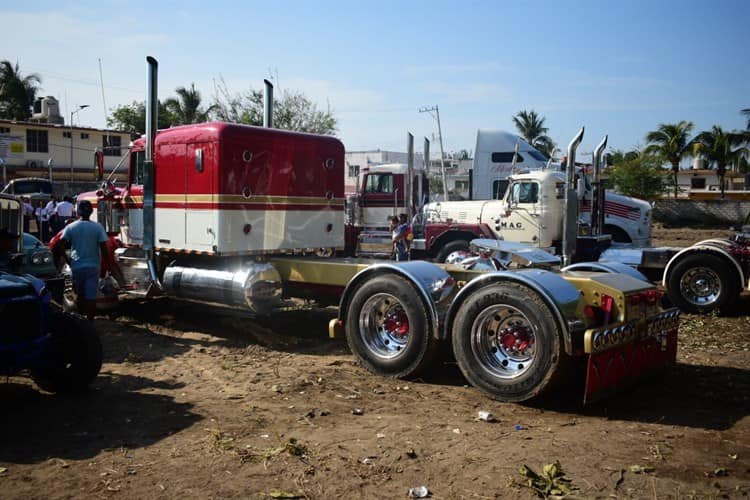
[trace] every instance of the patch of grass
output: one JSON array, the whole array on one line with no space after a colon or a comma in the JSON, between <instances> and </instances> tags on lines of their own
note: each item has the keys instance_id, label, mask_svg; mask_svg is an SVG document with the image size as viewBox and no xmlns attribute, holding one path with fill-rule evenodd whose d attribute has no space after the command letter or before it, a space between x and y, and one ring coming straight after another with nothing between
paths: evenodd
<instances>
[{"instance_id":1,"label":"patch of grass","mask_svg":"<svg viewBox=\"0 0 750 500\"><path fill-rule=\"evenodd\" d=\"M525 464L519 469L519 473L528 479L526 486L527 486L535 491L538 497L542 498L557 497L565 496L571 494L576 488L572 486L571 480L565 477L565 473L559 461L555 462L544 466L542 474L538 474Z\"/></svg>"}]
</instances>

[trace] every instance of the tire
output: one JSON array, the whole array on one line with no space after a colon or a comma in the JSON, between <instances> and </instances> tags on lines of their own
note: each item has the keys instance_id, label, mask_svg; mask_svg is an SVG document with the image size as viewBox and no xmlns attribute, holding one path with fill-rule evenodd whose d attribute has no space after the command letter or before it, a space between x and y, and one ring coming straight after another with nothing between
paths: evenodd
<instances>
[{"instance_id":1,"label":"tire","mask_svg":"<svg viewBox=\"0 0 750 500\"><path fill-rule=\"evenodd\" d=\"M74 392L86 389L96 377L101 369L103 355L101 342L97 333L89 322L63 313L52 312L49 319L49 329L50 338L43 352L38 365L32 369L32 377L36 384L42 389L49 392Z\"/></svg>"},{"instance_id":2,"label":"tire","mask_svg":"<svg viewBox=\"0 0 750 500\"><path fill-rule=\"evenodd\" d=\"M465 240L455 240L447 243L439 250L436 256L435 261L439 263L444 263L449 255L454 252L460 251L469 252L469 242Z\"/></svg>"},{"instance_id":3,"label":"tire","mask_svg":"<svg viewBox=\"0 0 750 500\"><path fill-rule=\"evenodd\" d=\"M434 358L439 344L430 331L430 323L427 310L416 289L403 278L393 275L384 275L362 283L354 293L347 309L346 334L348 345L361 364L371 372L388 377L413 377L425 371Z\"/></svg>"},{"instance_id":4,"label":"tire","mask_svg":"<svg viewBox=\"0 0 750 500\"><path fill-rule=\"evenodd\" d=\"M729 306L739 297L740 288L739 281L726 261L715 255L704 253L696 253L684 256L675 264L667 280L667 294L672 302L683 311L694 313L706 313Z\"/></svg>"},{"instance_id":5,"label":"tire","mask_svg":"<svg viewBox=\"0 0 750 500\"><path fill-rule=\"evenodd\" d=\"M539 296L527 287L511 283L494 283L471 294L458 310L452 331L452 344L456 360L463 374L470 383L491 397L500 401L515 402L525 401L543 395L562 383L571 359L563 352L560 328L554 319L552 312Z\"/></svg>"},{"instance_id":6,"label":"tire","mask_svg":"<svg viewBox=\"0 0 750 500\"><path fill-rule=\"evenodd\" d=\"M610 234L613 242L622 243L631 243L632 240L625 230L619 227L611 225L605 225L604 230L604 234Z\"/></svg>"}]
</instances>

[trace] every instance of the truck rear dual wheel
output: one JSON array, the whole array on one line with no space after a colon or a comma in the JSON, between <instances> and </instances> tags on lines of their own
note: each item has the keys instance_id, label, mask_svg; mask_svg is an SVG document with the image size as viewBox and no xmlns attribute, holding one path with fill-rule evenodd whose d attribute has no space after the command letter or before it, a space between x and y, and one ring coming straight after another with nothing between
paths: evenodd
<instances>
[{"instance_id":1,"label":"truck rear dual wheel","mask_svg":"<svg viewBox=\"0 0 750 500\"><path fill-rule=\"evenodd\" d=\"M428 312L415 287L403 278L395 275L384 275L365 282L356 289L347 309L346 336L350 349L364 367L377 374L392 377L413 377L424 371L434 358L437 348L437 341L431 333Z\"/></svg>"},{"instance_id":2,"label":"truck rear dual wheel","mask_svg":"<svg viewBox=\"0 0 750 500\"><path fill-rule=\"evenodd\" d=\"M695 313L706 313L729 306L738 298L740 289L739 281L728 263L716 255L705 253L693 253L685 256L675 263L667 281L667 295L672 302L683 311Z\"/></svg>"},{"instance_id":3,"label":"truck rear dual wheel","mask_svg":"<svg viewBox=\"0 0 750 500\"><path fill-rule=\"evenodd\" d=\"M515 402L528 400L541 395L562 382L564 370L570 360L562 349L561 332L550 309L538 295L525 286L512 283L495 283L472 293L461 306L456 316L452 331L452 345L457 362L463 374L471 384L497 400Z\"/></svg>"},{"instance_id":4,"label":"truck rear dual wheel","mask_svg":"<svg viewBox=\"0 0 750 500\"><path fill-rule=\"evenodd\" d=\"M32 369L32 378L39 387L48 392L71 392L85 389L96 377L101 369L103 356L102 347L98 334L89 322L60 312L50 313L48 329L50 337L43 351L38 365Z\"/></svg>"}]
</instances>

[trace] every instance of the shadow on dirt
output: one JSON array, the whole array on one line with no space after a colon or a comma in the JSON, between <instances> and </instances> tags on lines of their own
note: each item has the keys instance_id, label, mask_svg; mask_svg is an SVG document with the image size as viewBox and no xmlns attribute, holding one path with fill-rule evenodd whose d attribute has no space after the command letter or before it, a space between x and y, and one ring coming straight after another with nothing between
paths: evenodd
<instances>
[{"instance_id":1,"label":"shadow on dirt","mask_svg":"<svg viewBox=\"0 0 750 500\"><path fill-rule=\"evenodd\" d=\"M647 380L617 397L601 402L586 409L586 413L611 419L663 424L715 430L725 430L731 428L737 422L750 414L750 371L731 367L704 366L678 363L661 378Z\"/></svg>"},{"instance_id":2,"label":"shadow on dirt","mask_svg":"<svg viewBox=\"0 0 750 500\"><path fill-rule=\"evenodd\" d=\"M266 316L259 316L240 310L206 304L164 298L156 300L145 300L131 299L123 301L117 311L110 314L109 322L98 320L97 325L104 341L106 361L116 363L128 361L143 362L153 362L165 357L181 354L196 345L203 347L222 347L246 349L252 345L283 352L324 355L338 355L348 353L345 339L328 339L328 321L335 317L335 309L307 308L276 312Z\"/></svg>"},{"instance_id":3,"label":"shadow on dirt","mask_svg":"<svg viewBox=\"0 0 750 500\"><path fill-rule=\"evenodd\" d=\"M661 376L643 379L633 386L598 402L583 405L584 380L582 374L577 375L576 379L554 394L538 401L526 403L526 406L565 413L607 418L607 419L680 426L710 430L726 430L750 414L750 371L736 368L696 365L678 363ZM444 361L432 374L415 381L446 386L464 386L467 382L454 362Z\"/></svg>"},{"instance_id":4,"label":"shadow on dirt","mask_svg":"<svg viewBox=\"0 0 750 500\"><path fill-rule=\"evenodd\" d=\"M192 412L192 404L175 402L173 398L160 394L135 392L142 389L178 389L181 385L154 381L141 377L100 375L91 390L79 394L57 395L45 394L29 383L10 383L0 385L0 400L5 402L0 418L0 461L14 463L39 463L53 457L63 459L84 459L96 456L103 450L139 448L153 444L172 434L183 430L204 418Z\"/></svg>"}]
</instances>

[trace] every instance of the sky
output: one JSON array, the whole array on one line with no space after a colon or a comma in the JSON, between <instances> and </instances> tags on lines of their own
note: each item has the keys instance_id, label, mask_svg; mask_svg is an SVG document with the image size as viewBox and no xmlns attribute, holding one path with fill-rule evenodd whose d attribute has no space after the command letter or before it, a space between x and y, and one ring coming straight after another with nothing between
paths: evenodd
<instances>
[{"instance_id":1,"label":"sky","mask_svg":"<svg viewBox=\"0 0 750 500\"><path fill-rule=\"evenodd\" d=\"M325 110L328 105L338 120L337 134L349 152L376 149L405 151L407 131L415 135L415 149L422 149L423 136L433 139L431 150L438 151L435 113L419 113L419 108L439 107L445 151L473 150L479 127L514 131L512 116L520 110L534 110L543 117L553 140L564 150L581 125L587 128L579 153L590 152L607 133L611 150L643 147L645 134L660 124L688 120L694 122L696 132L719 125L726 129L745 128L746 120L739 111L750 106L750 2L722 0L712 2L684 0L569 1L376 1L220 1L82 1L73 3L39 0L32 2L7 2L0 6L0 27L3 37L0 58L19 63L22 74L37 73L42 77L41 94L58 97L67 124L70 112L87 103L75 116L77 126L105 127L105 110L145 99L146 55L159 60L159 98L173 97L175 88L194 83L208 105L215 94L215 82L223 79L232 92L263 88L263 79L272 77L277 89L301 91Z\"/></svg>"}]
</instances>

